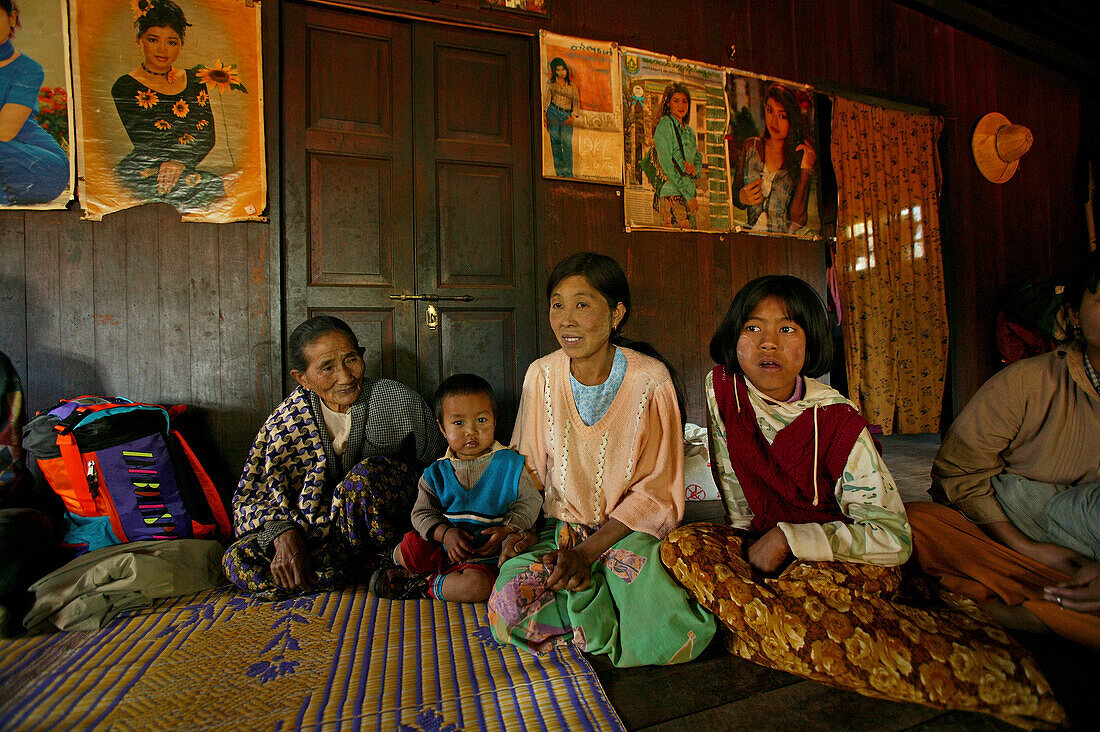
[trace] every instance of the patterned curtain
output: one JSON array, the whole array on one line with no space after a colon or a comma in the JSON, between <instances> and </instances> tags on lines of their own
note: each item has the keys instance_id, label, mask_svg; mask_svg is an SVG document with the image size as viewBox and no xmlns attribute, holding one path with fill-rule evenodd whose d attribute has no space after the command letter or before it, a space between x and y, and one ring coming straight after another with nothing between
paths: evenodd
<instances>
[{"instance_id":1,"label":"patterned curtain","mask_svg":"<svg viewBox=\"0 0 1100 732\"><path fill-rule=\"evenodd\" d=\"M938 161L936 144L943 127L941 118L898 112L838 98L833 103L831 151L839 188L836 271L843 309L842 319L850 397L870 423L881 425L886 434L938 432L946 366L948 335L938 213Z\"/></svg>"}]
</instances>

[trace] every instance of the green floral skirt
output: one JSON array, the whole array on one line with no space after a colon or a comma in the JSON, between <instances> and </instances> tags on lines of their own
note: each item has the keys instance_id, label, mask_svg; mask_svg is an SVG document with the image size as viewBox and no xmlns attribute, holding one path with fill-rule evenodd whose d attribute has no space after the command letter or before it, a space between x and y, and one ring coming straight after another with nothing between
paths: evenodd
<instances>
[{"instance_id":1,"label":"green floral skirt","mask_svg":"<svg viewBox=\"0 0 1100 732\"><path fill-rule=\"evenodd\" d=\"M591 583L585 590L553 592L545 587L552 569L539 561L542 556L557 548L573 548L597 529L550 520L534 548L504 563L489 603L489 621L496 639L541 653L559 643L573 643L585 652L608 656L615 666L663 665L690 661L699 655L712 639L716 628L715 619L670 578L659 560L660 540L641 532L633 532L603 553L591 567Z\"/></svg>"}]
</instances>

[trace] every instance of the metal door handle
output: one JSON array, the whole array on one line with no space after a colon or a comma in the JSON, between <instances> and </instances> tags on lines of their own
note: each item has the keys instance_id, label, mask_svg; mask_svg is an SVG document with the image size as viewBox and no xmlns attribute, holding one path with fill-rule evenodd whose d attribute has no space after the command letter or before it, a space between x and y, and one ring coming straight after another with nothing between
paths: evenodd
<instances>
[{"instance_id":1,"label":"metal door handle","mask_svg":"<svg viewBox=\"0 0 1100 732\"><path fill-rule=\"evenodd\" d=\"M399 295L388 295L389 299L403 301L415 301L417 300L430 302L443 301L454 301L469 302L477 299L469 295L449 296L430 294L413 294L403 293Z\"/></svg>"},{"instance_id":2,"label":"metal door handle","mask_svg":"<svg viewBox=\"0 0 1100 732\"><path fill-rule=\"evenodd\" d=\"M429 330L433 331L437 329L439 322L438 312L434 306L435 305L428 304L426 314L426 323Z\"/></svg>"}]
</instances>

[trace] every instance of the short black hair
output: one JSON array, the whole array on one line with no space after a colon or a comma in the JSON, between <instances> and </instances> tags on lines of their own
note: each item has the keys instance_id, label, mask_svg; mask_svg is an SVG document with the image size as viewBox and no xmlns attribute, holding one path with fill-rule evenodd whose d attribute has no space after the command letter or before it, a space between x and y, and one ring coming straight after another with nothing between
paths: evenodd
<instances>
[{"instance_id":1,"label":"short black hair","mask_svg":"<svg viewBox=\"0 0 1100 732\"><path fill-rule=\"evenodd\" d=\"M320 315L308 319L296 327L290 337L288 343L289 359L292 370L306 371L309 366L304 352L305 348L322 336L334 332L343 333L349 337L354 347L358 348L358 338L347 323L340 319L329 315Z\"/></svg>"},{"instance_id":2,"label":"short black hair","mask_svg":"<svg viewBox=\"0 0 1100 732\"><path fill-rule=\"evenodd\" d=\"M9 17L14 14L19 12L19 8L14 2L14 0L0 0L0 7ZM18 17L16 20L16 27L21 27ZM12 35L14 36L14 31Z\"/></svg>"},{"instance_id":3,"label":"short black hair","mask_svg":"<svg viewBox=\"0 0 1100 732\"><path fill-rule=\"evenodd\" d=\"M495 417L497 410L495 395L492 387L487 380L475 374L461 373L447 377L438 387L433 398L433 408L438 422L442 423L443 419L442 409L444 400L452 396L481 394L487 396L490 402L491 408Z\"/></svg>"},{"instance_id":4,"label":"short black hair","mask_svg":"<svg viewBox=\"0 0 1100 732\"><path fill-rule=\"evenodd\" d=\"M546 288L546 298L549 303L560 282L572 276L582 276L607 302L609 310L613 312L618 304L622 303L625 309L624 315L612 333L612 341L623 329L630 316L631 308L631 294L626 274L616 260L609 256L589 251L574 253L557 263L549 275Z\"/></svg>"},{"instance_id":5,"label":"short black hair","mask_svg":"<svg viewBox=\"0 0 1100 732\"><path fill-rule=\"evenodd\" d=\"M710 355L715 362L724 366L731 373L742 373L736 352L737 342L748 318L759 303L772 295L785 304L788 317L803 329L806 339L806 358L801 374L815 378L827 372L832 365L833 349L827 314L820 296L807 282L790 275L767 275L750 281L735 296L723 320L710 342Z\"/></svg>"},{"instance_id":6,"label":"short black hair","mask_svg":"<svg viewBox=\"0 0 1100 732\"><path fill-rule=\"evenodd\" d=\"M137 0L137 7L141 14L135 21L139 38L151 27L169 27L179 35L181 42L185 39L186 30L191 24L187 22L184 12L173 0Z\"/></svg>"}]
</instances>

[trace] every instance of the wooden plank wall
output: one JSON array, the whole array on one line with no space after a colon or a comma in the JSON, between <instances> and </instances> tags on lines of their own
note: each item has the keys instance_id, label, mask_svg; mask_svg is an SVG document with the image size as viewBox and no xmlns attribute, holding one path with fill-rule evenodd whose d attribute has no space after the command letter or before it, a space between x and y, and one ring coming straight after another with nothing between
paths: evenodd
<instances>
[{"instance_id":1,"label":"wooden plank wall","mask_svg":"<svg viewBox=\"0 0 1100 732\"><path fill-rule=\"evenodd\" d=\"M100 222L81 221L76 211L0 212L0 349L8 354L22 377L30 413L62 398L91 393L123 396L141 401L193 406L183 425L223 491L229 491L239 473L244 452L273 403L273 373L278 367L271 330L271 279L268 272L268 226L263 224L183 224L174 210L165 205L149 205L107 216Z\"/></svg>"},{"instance_id":2,"label":"wooden plank wall","mask_svg":"<svg viewBox=\"0 0 1100 732\"><path fill-rule=\"evenodd\" d=\"M673 5L615 0L550 0L549 30L631 45L715 64L728 64L730 44L737 45L735 67L807 82L832 82L937 105L948 119L943 141L944 200L943 233L952 334L951 395L957 409L994 369L992 296L1004 283L1031 275L1060 272L1084 249L1083 192L1078 150L1086 101L1078 82L886 0L683 0ZM0 212L0 345L23 375L32 411L61 397L87 392L116 393L150 401L191 403L205 426L223 488L231 486L254 432L281 392L283 367L277 323L280 317L278 135L278 5L266 3L264 23L271 224L184 225L167 206L148 206L110 215L101 222L82 222L77 212ZM680 370L687 384L689 419L703 421L701 378L710 365L705 348L735 289L759 273L791 272L823 287L823 245L748 236L622 232L622 202L614 187L538 180L535 189L536 231L534 244L540 283L553 263L570 252L593 248L615 256L628 271L636 300L628 335L653 341ZM1011 183L996 187L982 179L970 159L969 138L975 122L987 111L1000 111L1033 129L1035 145ZM397 9L511 21L508 14L477 10L475 0L434 3L418 0L392 0ZM542 315L537 326L543 351L553 345Z\"/></svg>"}]
</instances>

